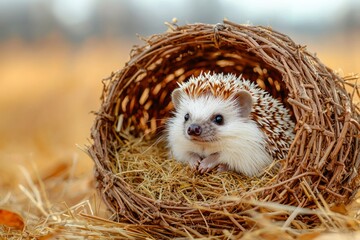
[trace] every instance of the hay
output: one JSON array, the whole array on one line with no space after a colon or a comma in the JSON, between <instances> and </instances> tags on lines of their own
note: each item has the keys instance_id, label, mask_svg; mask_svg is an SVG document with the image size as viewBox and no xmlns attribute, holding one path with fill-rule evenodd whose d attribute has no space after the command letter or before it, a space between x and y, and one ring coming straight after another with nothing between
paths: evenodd
<instances>
[{"instance_id":1,"label":"hay","mask_svg":"<svg viewBox=\"0 0 360 240\"><path fill-rule=\"evenodd\" d=\"M244 231L260 229L263 224L254 217L260 214L271 221L295 230L316 228L322 226L326 229L347 227L328 214L330 207L349 202L358 189L359 151L359 108L351 100L359 95L356 78L342 78L324 65L304 47L296 44L288 37L269 28L236 24L228 21L218 25L192 24L182 26L170 25L169 32L149 37L143 47L133 47L130 60L122 70L114 73L104 82L103 101L92 129L93 144L88 151L95 164L95 176L98 191L116 221L148 227L155 236L168 237L182 237L221 236L225 231L234 235L243 235ZM154 143L171 113L170 93L177 85L177 81L185 81L189 77L209 70L217 72L241 74L246 78L256 82L276 98L280 99L290 111L296 124L296 135L286 159L279 160L280 168L278 172L274 169L260 177L251 179L232 173L198 175L166 156L166 150L163 145ZM269 207L276 203L287 207L283 209ZM311 211L302 211L302 209L318 209Z\"/></svg>"},{"instance_id":2,"label":"hay","mask_svg":"<svg viewBox=\"0 0 360 240\"><path fill-rule=\"evenodd\" d=\"M103 207L93 194L93 185L88 183L90 179L86 176L71 177L75 166L67 165L63 166L55 165L53 174L47 173L35 181L30 178L27 170L23 168L22 173L28 182L20 187L23 191L19 192L13 190L2 197L0 203L0 209L7 209L17 213L22 217L24 226L20 229L0 224L0 239L145 239L171 239L175 232L179 239L237 239L241 237L245 239L314 239L319 236L330 237L326 232L337 232L336 239L346 239L355 230L360 231L360 221L358 217L359 204L357 200L360 196L355 197L351 208L341 209L332 209L327 205L314 209L296 207L279 204L253 200L246 200L242 198L232 199L240 204L247 204L257 207L252 211L245 213L247 217L246 221L254 226L251 230L238 233L225 229L216 236L200 233L189 226L184 226L180 229L176 229L170 226L166 226L120 222L111 221L102 211ZM320 222L313 224L297 219L298 216L307 217L316 215ZM78 191L73 190L84 190L81 200L73 202L72 199L78 198ZM227 212L227 216L236 220L236 216ZM197 206L200 211L204 207ZM74 202L71 206L67 204ZM349 211L354 208L354 212Z\"/></svg>"},{"instance_id":3,"label":"hay","mask_svg":"<svg viewBox=\"0 0 360 240\"><path fill-rule=\"evenodd\" d=\"M188 166L169 158L168 149L164 148L164 144L158 144L134 138L129 141L117 154L115 164L111 168L116 172L116 176L120 177L138 193L146 198L154 199L161 201L179 203L183 202L196 203L211 203L216 200L226 199L228 197L240 197L253 189L264 186L269 182L274 181L276 175L274 174L275 170L276 162L269 166L261 178L255 177L249 177L231 172L213 173L201 175L194 171Z\"/></svg>"},{"instance_id":4,"label":"hay","mask_svg":"<svg viewBox=\"0 0 360 240\"><path fill-rule=\"evenodd\" d=\"M71 189L84 189L83 182L88 182L89 178L85 176L74 178L70 177L73 166L67 166L62 169L60 175L41 178L34 182L30 177L26 169L22 171L28 182L21 186L22 192L13 191L0 200L0 209L6 208L19 214L24 222L24 227L20 229L14 228L9 228L4 225L0 225L0 239L145 239L173 239L169 234L176 232L180 239L236 239L240 237L248 239L314 239L319 236L326 236L325 232L337 232L342 234L335 239L344 239L354 230L360 231L360 222L356 215L346 211L346 215L338 213L325 206L316 210L296 207L273 203L257 201L248 201L241 198L236 199L240 204L250 204L257 207L259 211L249 211L247 221L255 225L251 230L238 233L225 229L216 236L199 233L189 226L184 226L179 229L157 225L137 224L132 224L121 222L116 222L106 219L109 217L98 211L100 207L98 200L94 199L92 185L88 185L82 200L70 206L66 204L78 194ZM305 224L295 217L315 215L322 220L317 225ZM63 192L64 196L59 201L57 192ZM354 208L358 209L359 204L354 201ZM286 213L290 217L283 217ZM233 215L228 212L227 216Z\"/></svg>"}]
</instances>

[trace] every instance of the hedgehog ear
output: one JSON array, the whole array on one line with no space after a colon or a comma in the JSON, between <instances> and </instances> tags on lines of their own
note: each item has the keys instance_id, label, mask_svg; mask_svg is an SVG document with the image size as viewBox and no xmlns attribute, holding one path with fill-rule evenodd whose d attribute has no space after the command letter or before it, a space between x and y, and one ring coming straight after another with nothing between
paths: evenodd
<instances>
[{"instance_id":1,"label":"hedgehog ear","mask_svg":"<svg viewBox=\"0 0 360 240\"><path fill-rule=\"evenodd\" d=\"M175 110L176 109L179 107L181 99L181 94L182 94L180 89L178 88L174 90L171 95L172 102L174 106Z\"/></svg>"},{"instance_id":2,"label":"hedgehog ear","mask_svg":"<svg viewBox=\"0 0 360 240\"><path fill-rule=\"evenodd\" d=\"M240 108L239 110L240 112L240 116L244 118L248 118L252 110L253 101L252 98L251 94L247 91L241 90L235 94L234 99L236 101Z\"/></svg>"}]
</instances>

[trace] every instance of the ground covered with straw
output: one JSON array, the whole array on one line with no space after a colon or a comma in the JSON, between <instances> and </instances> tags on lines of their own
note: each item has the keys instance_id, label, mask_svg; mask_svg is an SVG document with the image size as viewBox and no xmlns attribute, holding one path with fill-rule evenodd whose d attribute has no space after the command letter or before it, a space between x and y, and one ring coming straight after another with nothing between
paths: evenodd
<instances>
[{"instance_id":1,"label":"ground covered with straw","mask_svg":"<svg viewBox=\"0 0 360 240\"><path fill-rule=\"evenodd\" d=\"M234 232L224 226L222 232L216 236L205 235L196 230L189 225L177 230L178 239L236 239L240 237L244 239L343 239L359 237L360 221L358 213L360 199L356 195L353 201L347 206L342 205L330 206L324 202L318 203L318 209L299 208L270 202L259 201L254 198L241 198L244 194L263 187L267 181L272 181L274 170L269 169L260 177L248 178L232 172L220 173L211 173L203 175L196 174L188 167L169 158L166 149L163 144L146 141L136 138L130 138L122 151L118 153L119 159L125 157L129 161L120 161L113 166L114 170L121 169L120 173L125 180L143 196L170 202L186 202L197 205L199 209L204 208L204 203L214 204L218 201L226 201L227 197L233 202L236 198L239 204L247 204L255 206L256 211L242 212L246 217L246 223L252 225L252 229L241 232ZM0 212L0 239L171 239L166 230L172 226L154 226L147 224L135 224L124 221L116 222L111 221L105 207L94 191L94 184L91 175L79 176L72 175L77 164L68 165L57 165L45 174L38 173L32 178L27 169L20 169L28 184L20 185L18 191L6 192L1 191ZM213 215L218 211L227 211L226 208L218 209L212 205ZM236 215L228 213L229 217L235 221ZM213 191L203 191L207 189L213 189ZM303 218L309 218L304 223Z\"/></svg>"}]
</instances>

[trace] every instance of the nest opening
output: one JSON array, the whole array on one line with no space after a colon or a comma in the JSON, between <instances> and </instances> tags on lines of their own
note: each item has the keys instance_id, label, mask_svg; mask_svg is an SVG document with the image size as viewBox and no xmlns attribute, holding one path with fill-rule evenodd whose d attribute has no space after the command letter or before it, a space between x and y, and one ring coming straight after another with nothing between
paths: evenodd
<instances>
[{"instance_id":1,"label":"nest opening","mask_svg":"<svg viewBox=\"0 0 360 240\"><path fill-rule=\"evenodd\" d=\"M152 59L134 76L134 80L121 95L118 99L123 99L121 106L123 117L119 119L118 130L120 132L123 118L130 119L131 123L126 126L123 129L130 127L129 133L135 136L146 135L150 138L163 127L166 119L173 108L170 97L171 91L178 86L177 83L185 81L192 76L198 76L201 72L224 73L232 73L257 83L260 87L268 92L275 98L280 100L290 112L293 117L292 107L287 101L288 93L288 89L285 83L282 79L282 75L277 69L258 58L255 54L246 49L239 49L235 51L231 46L218 48L210 44L199 44L195 47L190 44L182 47L180 54L163 53L164 56L158 56L159 59ZM146 115L146 112L151 112L152 116ZM294 116L292 121L296 121ZM128 96L132 96L131 100Z\"/></svg>"},{"instance_id":2,"label":"nest opening","mask_svg":"<svg viewBox=\"0 0 360 240\"><path fill-rule=\"evenodd\" d=\"M198 232L217 233L225 228L234 231L243 231L253 226L244 212L259 208L240 199L255 199L261 201L271 201L289 205L315 208L323 201L330 203L347 202L357 188L358 177L357 172L360 166L358 131L359 109L352 103L350 95L345 91L345 85L356 86L337 75L301 46L295 44L289 37L267 28L235 24L228 21L218 25L196 24L181 26L171 26L172 30L163 34L155 35L148 39L145 46L134 48L131 53L131 59L121 71L116 72L105 82L101 108L97 115L92 131L93 146L88 151L95 163L95 172L97 187L104 201L116 220L140 224L146 223L155 226L171 226L166 234L180 236L178 230L187 226ZM290 112L294 122L296 135L287 157L271 165L261 177L249 178L232 172L201 175L194 174L189 168L169 158L164 143L156 141L173 109L169 96L178 83L186 80L191 76L210 71L216 73L232 73L255 82L262 88L281 101ZM313 217L303 221L314 222ZM164 234L160 229L158 234Z\"/></svg>"}]
</instances>

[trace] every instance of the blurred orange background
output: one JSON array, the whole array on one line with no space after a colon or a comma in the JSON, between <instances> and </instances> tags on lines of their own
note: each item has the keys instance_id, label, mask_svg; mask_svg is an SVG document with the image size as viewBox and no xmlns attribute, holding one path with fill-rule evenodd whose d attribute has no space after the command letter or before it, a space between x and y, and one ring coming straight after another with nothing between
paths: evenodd
<instances>
[{"instance_id":1,"label":"blurred orange background","mask_svg":"<svg viewBox=\"0 0 360 240\"><path fill-rule=\"evenodd\" d=\"M128 56L130 44L117 39L89 39L76 49L65 40L58 36L50 35L40 41L29 43L17 38L5 40L0 44L0 76L1 80L0 97L0 134L0 172L2 184L16 184L17 165L23 165L31 170L31 162L35 163L40 172L45 171L58 161L71 161L76 160L80 162L79 172L91 172L91 161L76 145L84 146L90 144L90 130L94 117L91 111L97 111L100 105L100 98L102 87L101 80L109 75L113 71L122 67Z\"/></svg>"},{"instance_id":2,"label":"blurred orange background","mask_svg":"<svg viewBox=\"0 0 360 240\"><path fill-rule=\"evenodd\" d=\"M97 111L100 105L100 97L102 90L101 80L109 76L111 72L122 68L128 59L132 45L142 43L136 37L136 32L143 36L166 31L164 21L171 21L172 17L177 17L181 24L196 22L206 22L213 23L220 22L225 17L232 21L265 25L287 34L296 42L307 47L310 52L314 52L326 65L344 75L360 72L360 5L353 1L343 1L345 11L331 12L331 7L324 9L319 6L318 11L309 11L314 17L301 12L290 13L279 19L279 13L260 8L258 12L254 9L240 4L233 6L234 1L211 1L211 5L201 1L196 3L175 1L175 6L168 6L168 11L158 10L157 6L164 1L154 1L153 6L138 0L131 3L123 1L81 1L86 7L86 2L92 6L92 14L76 23L66 22L66 13L61 21L61 8L74 6L64 0L68 6L62 6L60 1L15 1L19 4L12 7L13 14L2 15L0 21L0 105L0 189L14 189L23 179L17 166L24 166L32 173L34 166L42 175L61 162L72 163L77 162L76 175L92 177L92 160L76 146L91 145L90 131L95 116L90 111ZM338 18L334 16L320 18L320 12L331 14L339 13ZM314 8L312 1L305 1L303 8ZM24 21L16 21L24 12L28 14ZM279 6L285 2L275 1L275 8L282 10ZM0 1L0 5L4 12L5 1ZM192 9L184 16L182 9ZM37 19L31 25L27 21L33 18ZM256 0L253 4L266 4ZM89 29L85 33L78 29ZM330 6L331 3L320 1Z\"/></svg>"}]
</instances>

